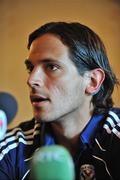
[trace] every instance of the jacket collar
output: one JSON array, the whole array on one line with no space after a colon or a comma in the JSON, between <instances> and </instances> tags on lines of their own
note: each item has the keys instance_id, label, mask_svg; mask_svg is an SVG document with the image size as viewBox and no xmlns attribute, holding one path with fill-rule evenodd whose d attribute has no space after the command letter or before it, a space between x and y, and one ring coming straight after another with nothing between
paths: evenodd
<instances>
[{"instance_id":1,"label":"jacket collar","mask_svg":"<svg viewBox=\"0 0 120 180\"><path fill-rule=\"evenodd\" d=\"M94 137L95 139L96 134L103 125L104 124L104 120L102 119L105 119L103 115L94 115L90 120L86 126L80 134L80 140L81 140L83 144L87 144L91 145L91 142L92 144Z\"/></svg>"},{"instance_id":2,"label":"jacket collar","mask_svg":"<svg viewBox=\"0 0 120 180\"><path fill-rule=\"evenodd\" d=\"M94 115L90 120L86 126L80 134L80 145L81 143L83 144L87 144L91 145L92 141L94 138L96 134L96 133L101 126L102 124L103 126L104 121L103 123L104 116L102 115ZM51 133L50 132L51 131L49 127L48 123L44 125L47 127L44 128L44 132L42 136L43 139L44 137L43 144L44 145L54 145L55 143L55 138L53 134ZM49 133L48 131L49 130Z\"/></svg>"}]
</instances>

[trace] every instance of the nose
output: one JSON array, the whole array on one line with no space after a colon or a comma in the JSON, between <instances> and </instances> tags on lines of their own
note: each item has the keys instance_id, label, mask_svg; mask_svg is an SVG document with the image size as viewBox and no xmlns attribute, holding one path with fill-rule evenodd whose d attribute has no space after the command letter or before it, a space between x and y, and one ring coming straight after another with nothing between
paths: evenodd
<instances>
[{"instance_id":1,"label":"nose","mask_svg":"<svg viewBox=\"0 0 120 180\"><path fill-rule=\"evenodd\" d=\"M41 68L35 67L34 68L32 72L31 72L28 78L27 83L29 87L33 88L34 86L34 88L37 87L42 87L44 84L44 80L43 76L44 78L42 70L39 69Z\"/></svg>"}]
</instances>

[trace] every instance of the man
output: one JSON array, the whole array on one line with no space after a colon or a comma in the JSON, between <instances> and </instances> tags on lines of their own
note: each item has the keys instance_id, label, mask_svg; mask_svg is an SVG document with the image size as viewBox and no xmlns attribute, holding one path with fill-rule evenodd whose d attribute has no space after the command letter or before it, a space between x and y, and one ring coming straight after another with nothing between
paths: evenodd
<instances>
[{"instance_id":1,"label":"man","mask_svg":"<svg viewBox=\"0 0 120 180\"><path fill-rule=\"evenodd\" d=\"M120 110L117 108L113 108L112 94L114 87L118 82L116 77L112 71L108 61L105 48L98 35L89 28L79 23L53 22L44 25L33 32L29 37L28 45L29 53L27 60L25 62L29 75L27 83L30 88L30 99L33 107L34 117L31 121L25 122L19 126L7 132L5 138L1 143L0 166L0 176L3 180L10 179L27 179L30 173L30 169L29 165L33 155L37 148L48 145L57 144L62 145L68 149L74 161L76 176L76 180L84 177L85 175L87 178L101 180L114 179L118 180L120 177L119 173L120 151ZM90 169L90 177L85 169Z\"/></svg>"}]
</instances>

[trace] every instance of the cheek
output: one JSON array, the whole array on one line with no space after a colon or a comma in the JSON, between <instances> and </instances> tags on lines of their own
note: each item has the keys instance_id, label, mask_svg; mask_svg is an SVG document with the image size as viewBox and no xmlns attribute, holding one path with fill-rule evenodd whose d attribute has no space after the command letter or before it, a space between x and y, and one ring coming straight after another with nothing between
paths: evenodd
<instances>
[{"instance_id":1,"label":"cheek","mask_svg":"<svg viewBox=\"0 0 120 180\"><path fill-rule=\"evenodd\" d=\"M57 100L60 102L60 101L64 101L68 100L70 101L72 99L76 99L84 95L85 91L85 84L83 80L83 79L78 78L74 77L74 79L69 77L70 78L65 78L60 80L54 81L51 82L47 84L49 91L51 98L52 96L52 101L54 98L54 101Z\"/></svg>"},{"instance_id":2,"label":"cheek","mask_svg":"<svg viewBox=\"0 0 120 180\"><path fill-rule=\"evenodd\" d=\"M53 84L50 86L49 87L49 91L52 103L57 105L58 107L58 104L65 103L65 100L69 98L68 97L72 96L70 95L69 94L69 87L71 86L67 86L69 85L65 82L67 81L57 81L57 82Z\"/></svg>"},{"instance_id":3,"label":"cheek","mask_svg":"<svg viewBox=\"0 0 120 180\"><path fill-rule=\"evenodd\" d=\"M58 84L50 88L51 95L55 98L59 98L63 96L66 96L68 91L68 87L67 87L64 85Z\"/></svg>"},{"instance_id":4,"label":"cheek","mask_svg":"<svg viewBox=\"0 0 120 180\"><path fill-rule=\"evenodd\" d=\"M53 86L51 86L49 90L50 90L50 93L53 99L56 100L56 98L59 102L61 101L65 101L69 100L69 101L74 98L75 99L83 92L80 92L81 90L78 82L74 82L73 80L70 84L70 79L68 83L68 81L63 82L59 82Z\"/></svg>"}]
</instances>

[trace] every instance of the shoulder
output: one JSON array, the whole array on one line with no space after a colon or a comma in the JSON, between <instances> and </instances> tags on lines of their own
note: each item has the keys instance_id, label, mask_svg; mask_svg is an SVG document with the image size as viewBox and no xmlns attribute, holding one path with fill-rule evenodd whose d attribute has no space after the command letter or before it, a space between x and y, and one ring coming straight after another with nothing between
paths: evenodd
<instances>
[{"instance_id":1,"label":"shoulder","mask_svg":"<svg viewBox=\"0 0 120 180\"><path fill-rule=\"evenodd\" d=\"M104 115L100 125L98 132L97 131L94 143L95 141L93 148L93 153L92 155L94 159L94 161L98 166L95 167L98 168L98 172L100 172L100 175L103 176L105 175L101 174L102 168L106 170L104 172L106 175L106 171L107 173L111 178L112 179L118 179L119 175L120 167L119 169L120 159L120 119L120 109L118 108L112 108Z\"/></svg>"},{"instance_id":2,"label":"shoulder","mask_svg":"<svg viewBox=\"0 0 120 180\"><path fill-rule=\"evenodd\" d=\"M117 157L118 153L119 155L120 149L120 108L111 108L106 115L103 116L103 120L99 129L96 134L95 139L95 143L97 146L95 147L100 150L100 154L103 149L104 149L104 151L108 153L108 151L111 156L111 154Z\"/></svg>"},{"instance_id":3,"label":"shoulder","mask_svg":"<svg viewBox=\"0 0 120 180\"><path fill-rule=\"evenodd\" d=\"M102 156L102 152L104 154L105 152L105 159L109 156L108 160L114 157L114 160L118 161L119 160L120 162L120 156L118 156L120 152L120 109L118 108L111 108L105 116L104 116L103 120L104 120L101 125L102 125L99 129L99 130L96 134L95 140L95 144L98 146L95 146L97 149L100 155Z\"/></svg>"},{"instance_id":4,"label":"shoulder","mask_svg":"<svg viewBox=\"0 0 120 180\"><path fill-rule=\"evenodd\" d=\"M0 142L0 160L2 160L3 159L5 155L9 154L11 157L14 153L15 156L15 153L22 152L22 149L25 149L25 147L32 145L34 141L36 134L37 136L40 132L40 123L35 122L35 120L33 119L29 121L27 121L22 123L16 127L12 129L8 129L4 137Z\"/></svg>"},{"instance_id":5,"label":"shoulder","mask_svg":"<svg viewBox=\"0 0 120 180\"><path fill-rule=\"evenodd\" d=\"M106 120L103 127L106 131L108 134L112 134L116 136L116 137L120 139L120 108L112 108L108 113Z\"/></svg>"},{"instance_id":6,"label":"shoulder","mask_svg":"<svg viewBox=\"0 0 120 180\"><path fill-rule=\"evenodd\" d=\"M98 132L96 136L95 141L97 144L98 149L103 149L108 153L109 153L111 158L115 157L115 160L117 157L117 161L119 159L120 161L120 155L118 159L118 155L120 151L120 109L118 108L111 108L108 112L106 116L105 114L104 120L104 124L103 122L102 126Z\"/></svg>"}]
</instances>

